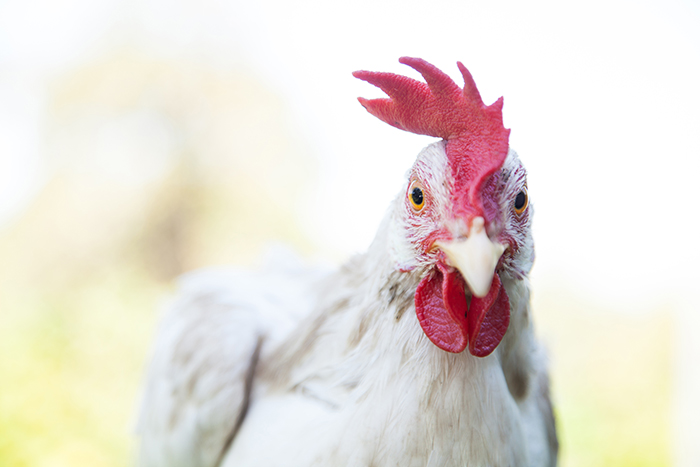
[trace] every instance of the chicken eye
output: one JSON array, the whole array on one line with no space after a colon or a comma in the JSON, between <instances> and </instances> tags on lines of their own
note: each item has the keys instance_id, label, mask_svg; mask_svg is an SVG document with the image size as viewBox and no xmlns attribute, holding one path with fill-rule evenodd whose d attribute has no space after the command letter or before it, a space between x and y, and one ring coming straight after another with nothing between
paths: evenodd
<instances>
[{"instance_id":1,"label":"chicken eye","mask_svg":"<svg viewBox=\"0 0 700 467\"><path fill-rule=\"evenodd\" d=\"M424 202L423 195L423 193L421 189L417 187L415 187L412 191L411 196L412 202L414 206L418 208L422 206Z\"/></svg>"},{"instance_id":2,"label":"chicken eye","mask_svg":"<svg viewBox=\"0 0 700 467\"><path fill-rule=\"evenodd\" d=\"M414 181L409 189L409 198L412 206L414 210L418 211L422 210L425 204L425 198L424 194L423 189L417 181Z\"/></svg>"},{"instance_id":3,"label":"chicken eye","mask_svg":"<svg viewBox=\"0 0 700 467\"><path fill-rule=\"evenodd\" d=\"M523 188L516 196L514 202L514 209L515 213L519 215L524 212L528 205L528 197L527 190Z\"/></svg>"}]
</instances>

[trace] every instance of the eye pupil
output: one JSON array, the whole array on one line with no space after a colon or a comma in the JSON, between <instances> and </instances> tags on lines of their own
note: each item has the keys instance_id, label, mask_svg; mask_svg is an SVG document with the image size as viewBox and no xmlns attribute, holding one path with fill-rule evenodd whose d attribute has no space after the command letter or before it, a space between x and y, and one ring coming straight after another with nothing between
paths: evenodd
<instances>
[{"instance_id":1,"label":"eye pupil","mask_svg":"<svg viewBox=\"0 0 700 467\"><path fill-rule=\"evenodd\" d=\"M417 206L418 206L422 205L424 197L421 189L417 187L416 187L412 190L411 195L411 196L413 203Z\"/></svg>"}]
</instances>

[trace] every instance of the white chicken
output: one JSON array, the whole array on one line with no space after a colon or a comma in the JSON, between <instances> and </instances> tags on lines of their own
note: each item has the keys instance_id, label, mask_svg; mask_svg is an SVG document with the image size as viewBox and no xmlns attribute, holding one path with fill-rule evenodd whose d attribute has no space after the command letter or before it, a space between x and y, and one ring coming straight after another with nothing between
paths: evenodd
<instances>
[{"instance_id":1,"label":"white chicken","mask_svg":"<svg viewBox=\"0 0 700 467\"><path fill-rule=\"evenodd\" d=\"M533 334L527 278L534 256L525 168L508 145L509 131L502 127L502 99L489 106L484 105L468 70L458 62L466 86L461 90L446 74L421 59L403 57L400 61L421 73L427 83L388 73L356 72L355 76L381 88L391 98L360 101L370 113L400 129L442 138L420 152L403 189L390 208L367 252L350 260L336 272L312 271L283 260L259 272L209 270L184 277L180 293L161 324L147 380L138 429L141 439L139 461L145 467L441 466L555 466L558 446L550 398L546 359Z\"/></svg>"}]
</instances>

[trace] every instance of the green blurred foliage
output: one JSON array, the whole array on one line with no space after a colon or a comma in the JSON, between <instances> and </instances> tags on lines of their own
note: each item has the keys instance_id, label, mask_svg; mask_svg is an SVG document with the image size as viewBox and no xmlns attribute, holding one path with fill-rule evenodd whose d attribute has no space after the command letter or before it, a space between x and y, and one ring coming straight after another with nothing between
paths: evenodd
<instances>
[{"instance_id":1,"label":"green blurred foliage","mask_svg":"<svg viewBox=\"0 0 700 467\"><path fill-rule=\"evenodd\" d=\"M561 448L561 465L567 467L602 466L671 466L670 412L671 408L671 344L672 330L671 309L641 310L639 314L622 314L612 309L601 309L569 290L556 286L555 280L550 288L534 292L535 324L550 352L551 374Z\"/></svg>"}]
</instances>

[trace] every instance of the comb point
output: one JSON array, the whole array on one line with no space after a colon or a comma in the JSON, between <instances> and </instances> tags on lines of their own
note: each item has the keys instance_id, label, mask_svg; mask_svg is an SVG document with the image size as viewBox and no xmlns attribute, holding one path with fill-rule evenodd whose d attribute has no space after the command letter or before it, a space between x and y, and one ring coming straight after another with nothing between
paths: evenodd
<instances>
[{"instance_id":1,"label":"comb point","mask_svg":"<svg viewBox=\"0 0 700 467\"><path fill-rule=\"evenodd\" d=\"M504 98L501 96L492 104L488 106L488 110L495 113L502 113L502 111L504 103Z\"/></svg>"},{"instance_id":2,"label":"comb point","mask_svg":"<svg viewBox=\"0 0 700 467\"><path fill-rule=\"evenodd\" d=\"M461 62L457 62L457 65L463 77L464 81L464 87L463 91L465 96L468 100L475 101L483 105L483 101L481 97L480 93L477 88L474 80L471 74L465 66Z\"/></svg>"},{"instance_id":3,"label":"comb point","mask_svg":"<svg viewBox=\"0 0 700 467\"><path fill-rule=\"evenodd\" d=\"M422 75L431 91L436 98L450 98L452 94L456 94L460 92L459 88L450 77L435 66L424 60L419 58L401 57L400 62L409 66L420 73Z\"/></svg>"}]
</instances>

